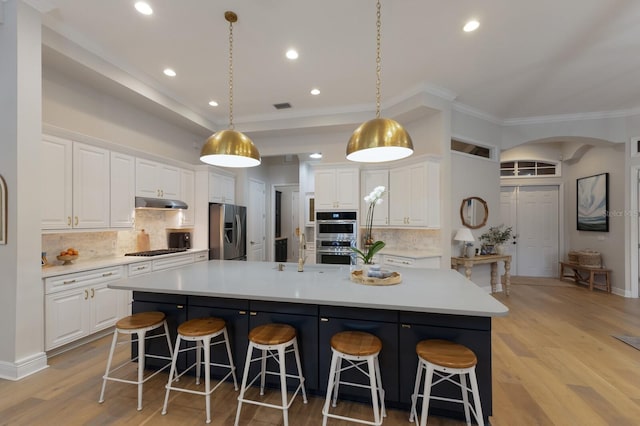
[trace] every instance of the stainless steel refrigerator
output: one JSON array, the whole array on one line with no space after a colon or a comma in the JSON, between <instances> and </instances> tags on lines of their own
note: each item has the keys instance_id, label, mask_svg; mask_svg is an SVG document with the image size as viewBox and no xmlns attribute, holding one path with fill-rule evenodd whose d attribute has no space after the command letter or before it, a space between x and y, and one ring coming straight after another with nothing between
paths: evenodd
<instances>
[{"instance_id":1,"label":"stainless steel refrigerator","mask_svg":"<svg viewBox=\"0 0 640 426\"><path fill-rule=\"evenodd\" d=\"M238 260L246 260L246 207L227 204L209 204L209 259Z\"/></svg>"}]
</instances>

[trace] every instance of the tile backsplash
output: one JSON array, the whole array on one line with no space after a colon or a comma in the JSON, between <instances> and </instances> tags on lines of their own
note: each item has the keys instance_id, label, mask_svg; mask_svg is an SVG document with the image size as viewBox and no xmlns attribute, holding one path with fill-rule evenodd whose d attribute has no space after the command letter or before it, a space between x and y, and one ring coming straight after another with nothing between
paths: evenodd
<instances>
[{"instance_id":1,"label":"tile backsplash","mask_svg":"<svg viewBox=\"0 0 640 426\"><path fill-rule=\"evenodd\" d=\"M387 248L410 250L440 249L441 232L437 229L409 229L377 228L373 227L372 232L374 240L380 240L385 242ZM361 235L364 235L364 228L361 228Z\"/></svg>"},{"instance_id":2,"label":"tile backsplash","mask_svg":"<svg viewBox=\"0 0 640 426\"><path fill-rule=\"evenodd\" d=\"M168 244L167 233L169 229L176 229L179 222L179 210L163 210L137 209L135 213L135 228L119 230L110 230L94 232L88 230L84 232L71 232L49 233L42 235L42 251L46 252L49 262L56 261L55 257L59 252L71 247L77 249L83 259L91 259L124 255L126 253L136 251L137 234L143 229L149 234L151 250L167 248Z\"/></svg>"}]
</instances>

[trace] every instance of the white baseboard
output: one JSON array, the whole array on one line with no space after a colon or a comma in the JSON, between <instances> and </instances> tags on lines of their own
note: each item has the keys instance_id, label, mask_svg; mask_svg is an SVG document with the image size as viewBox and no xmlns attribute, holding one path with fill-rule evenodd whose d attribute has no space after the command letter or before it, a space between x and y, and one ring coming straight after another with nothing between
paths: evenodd
<instances>
[{"instance_id":1,"label":"white baseboard","mask_svg":"<svg viewBox=\"0 0 640 426\"><path fill-rule=\"evenodd\" d=\"M0 378L10 380L16 381L42 370L48 367L46 353L42 352L28 357L13 363L0 361Z\"/></svg>"}]
</instances>

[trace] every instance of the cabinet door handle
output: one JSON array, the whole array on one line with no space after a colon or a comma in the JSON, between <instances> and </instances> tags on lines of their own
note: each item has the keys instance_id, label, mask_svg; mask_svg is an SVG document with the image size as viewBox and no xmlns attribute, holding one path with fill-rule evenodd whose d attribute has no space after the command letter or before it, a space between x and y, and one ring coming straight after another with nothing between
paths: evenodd
<instances>
[{"instance_id":1,"label":"cabinet door handle","mask_svg":"<svg viewBox=\"0 0 640 426\"><path fill-rule=\"evenodd\" d=\"M247 312L243 310L242 310L238 312L240 315L246 315Z\"/></svg>"},{"instance_id":2,"label":"cabinet door handle","mask_svg":"<svg viewBox=\"0 0 640 426\"><path fill-rule=\"evenodd\" d=\"M75 283L76 281L74 278L73 280L63 281L63 283L64 285L69 284Z\"/></svg>"},{"instance_id":3,"label":"cabinet door handle","mask_svg":"<svg viewBox=\"0 0 640 426\"><path fill-rule=\"evenodd\" d=\"M71 226L72 221L71 216L68 216L67 221L67 225L70 226Z\"/></svg>"},{"instance_id":4,"label":"cabinet door handle","mask_svg":"<svg viewBox=\"0 0 640 426\"><path fill-rule=\"evenodd\" d=\"M161 196L164 197L164 191L163 190L159 190L161 191Z\"/></svg>"},{"instance_id":5,"label":"cabinet door handle","mask_svg":"<svg viewBox=\"0 0 640 426\"><path fill-rule=\"evenodd\" d=\"M89 293L87 289L84 290L85 295L84 300L87 300L89 296Z\"/></svg>"},{"instance_id":6,"label":"cabinet door handle","mask_svg":"<svg viewBox=\"0 0 640 426\"><path fill-rule=\"evenodd\" d=\"M257 312L252 312L254 311L250 312L250 316L256 316L257 314Z\"/></svg>"},{"instance_id":7,"label":"cabinet door handle","mask_svg":"<svg viewBox=\"0 0 640 426\"><path fill-rule=\"evenodd\" d=\"M95 290L93 287L91 290L91 298L94 298L95 294Z\"/></svg>"},{"instance_id":8,"label":"cabinet door handle","mask_svg":"<svg viewBox=\"0 0 640 426\"><path fill-rule=\"evenodd\" d=\"M103 277L107 277L113 275L113 272L108 272L110 273L103 273L102 275Z\"/></svg>"},{"instance_id":9,"label":"cabinet door handle","mask_svg":"<svg viewBox=\"0 0 640 426\"><path fill-rule=\"evenodd\" d=\"M329 322L329 319L327 318L320 318L320 321L323 322Z\"/></svg>"},{"instance_id":10,"label":"cabinet door handle","mask_svg":"<svg viewBox=\"0 0 640 426\"><path fill-rule=\"evenodd\" d=\"M176 308L179 309L183 309L184 307L184 305L177 305Z\"/></svg>"},{"instance_id":11,"label":"cabinet door handle","mask_svg":"<svg viewBox=\"0 0 640 426\"><path fill-rule=\"evenodd\" d=\"M403 328L410 329L411 327L411 325L407 324L402 324L401 327Z\"/></svg>"},{"instance_id":12,"label":"cabinet door handle","mask_svg":"<svg viewBox=\"0 0 640 426\"><path fill-rule=\"evenodd\" d=\"M75 216L75 226L78 226L79 222L78 216Z\"/></svg>"},{"instance_id":13,"label":"cabinet door handle","mask_svg":"<svg viewBox=\"0 0 640 426\"><path fill-rule=\"evenodd\" d=\"M147 268L144 266L139 266L135 269L137 270L140 271L138 270L143 270Z\"/></svg>"}]
</instances>

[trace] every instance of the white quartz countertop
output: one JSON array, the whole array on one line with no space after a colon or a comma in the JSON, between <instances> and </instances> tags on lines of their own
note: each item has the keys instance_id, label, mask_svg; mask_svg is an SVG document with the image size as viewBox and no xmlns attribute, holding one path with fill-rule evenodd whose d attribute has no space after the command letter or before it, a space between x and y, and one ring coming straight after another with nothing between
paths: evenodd
<instances>
[{"instance_id":1,"label":"white quartz countertop","mask_svg":"<svg viewBox=\"0 0 640 426\"><path fill-rule=\"evenodd\" d=\"M141 256L116 256L83 260L81 256L69 265L61 265L63 264L54 265L50 264L46 266L42 267L42 277L44 278L72 273L79 272L105 267L124 265L182 255L207 251L209 249L191 249L181 252L149 257ZM58 263L54 256L52 262Z\"/></svg>"},{"instance_id":2,"label":"white quartz countertop","mask_svg":"<svg viewBox=\"0 0 640 426\"><path fill-rule=\"evenodd\" d=\"M507 315L508 308L462 275L450 269L429 270L425 269L393 268L402 274L403 280L400 284L389 286L370 286L355 283L349 280L350 272L348 266L321 265L305 265L304 272L297 272L297 264L287 262L283 271L278 271L277 263L265 262L211 260L207 262L199 262L178 268L150 273L109 283L109 288L149 292L285 302L342 306L489 317Z\"/></svg>"}]
</instances>

